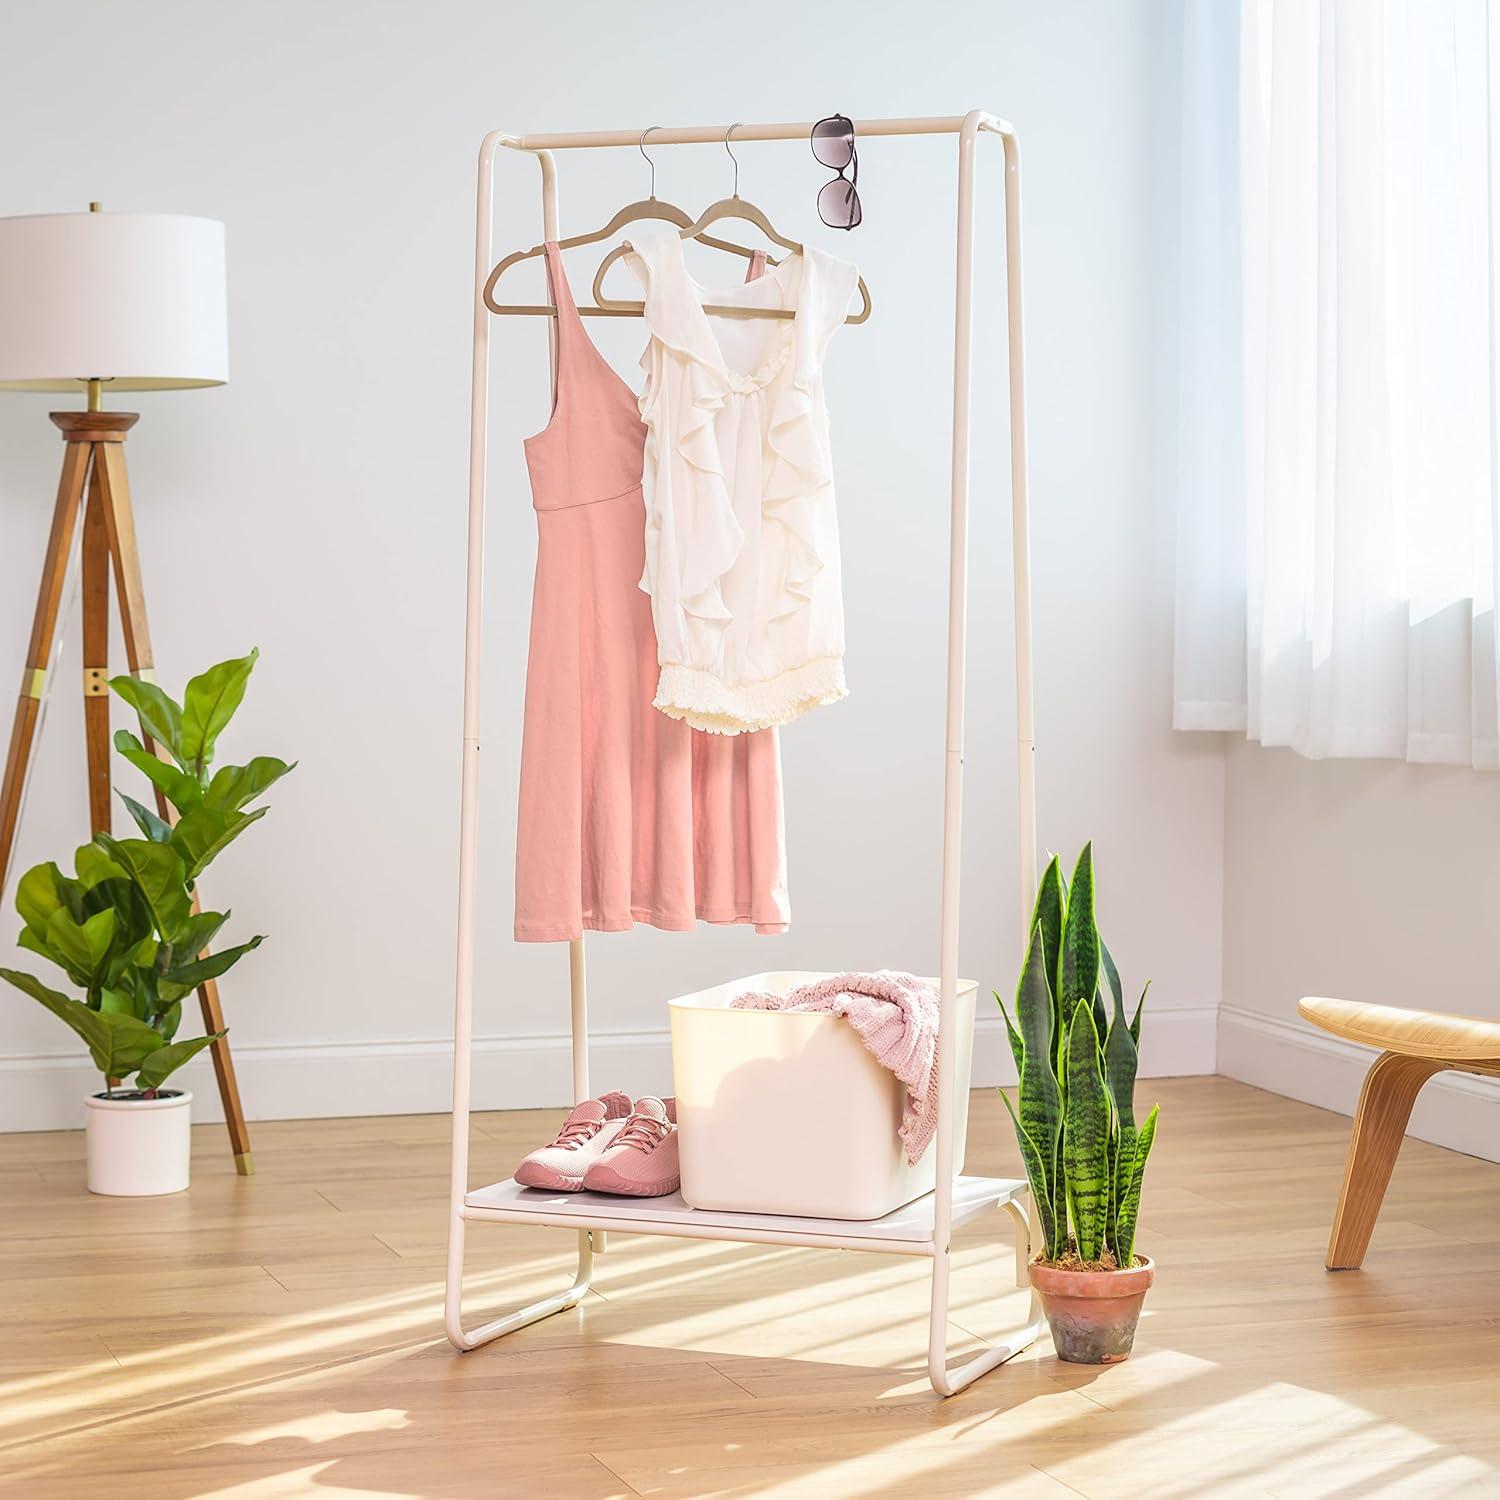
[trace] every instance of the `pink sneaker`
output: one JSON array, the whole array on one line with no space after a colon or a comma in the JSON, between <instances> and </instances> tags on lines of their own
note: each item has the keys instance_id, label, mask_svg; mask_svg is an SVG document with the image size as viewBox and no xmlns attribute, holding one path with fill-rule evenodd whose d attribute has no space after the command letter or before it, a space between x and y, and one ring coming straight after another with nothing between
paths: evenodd
<instances>
[{"instance_id":1,"label":"pink sneaker","mask_svg":"<svg viewBox=\"0 0 1500 1500\"><path fill-rule=\"evenodd\" d=\"M514 1174L514 1181L524 1186L560 1192L582 1191L586 1169L621 1133L632 1108L629 1097L621 1091L613 1091L596 1098L581 1102L570 1112L559 1134L550 1144L531 1153L520 1163Z\"/></svg>"},{"instance_id":2,"label":"pink sneaker","mask_svg":"<svg viewBox=\"0 0 1500 1500\"><path fill-rule=\"evenodd\" d=\"M583 1176L584 1189L609 1194L645 1197L662 1196L679 1190L679 1146L675 1116L675 1100L649 1096L636 1100L632 1113L610 1145L593 1159Z\"/></svg>"}]
</instances>

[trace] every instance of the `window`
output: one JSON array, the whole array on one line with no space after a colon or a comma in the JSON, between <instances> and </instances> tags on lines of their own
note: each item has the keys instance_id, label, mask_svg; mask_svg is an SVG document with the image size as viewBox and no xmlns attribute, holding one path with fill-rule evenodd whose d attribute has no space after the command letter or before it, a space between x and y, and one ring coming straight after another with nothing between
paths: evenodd
<instances>
[{"instance_id":1,"label":"window","mask_svg":"<svg viewBox=\"0 0 1500 1500\"><path fill-rule=\"evenodd\" d=\"M1184 267L1175 724L1182 729L1231 729L1314 756L1383 756L1490 767L1500 764L1496 690L1497 485L1500 418L1496 380L1496 189L1500 181L1495 28L1484 0L1200 3L1189 9L1184 58Z\"/></svg>"}]
</instances>

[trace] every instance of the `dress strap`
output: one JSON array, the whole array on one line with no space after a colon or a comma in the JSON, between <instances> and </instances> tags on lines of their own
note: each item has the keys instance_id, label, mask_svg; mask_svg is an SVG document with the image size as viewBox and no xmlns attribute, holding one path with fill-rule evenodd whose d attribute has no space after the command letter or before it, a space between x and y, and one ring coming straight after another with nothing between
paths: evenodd
<instances>
[{"instance_id":1,"label":"dress strap","mask_svg":"<svg viewBox=\"0 0 1500 1500\"><path fill-rule=\"evenodd\" d=\"M571 384L573 369L583 341L587 340L562 261L559 245L548 239L544 245L549 284L554 304L557 310L554 376L554 412L565 383Z\"/></svg>"},{"instance_id":2,"label":"dress strap","mask_svg":"<svg viewBox=\"0 0 1500 1500\"><path fill-rule=\"evenodd\" d=\"M558 311L559 328L566 324L574 330L581 330L581 321L562 262L558 243L549 240L544 242L545 255L549 281L554 303Z\"/></svg>"}]
</instances>

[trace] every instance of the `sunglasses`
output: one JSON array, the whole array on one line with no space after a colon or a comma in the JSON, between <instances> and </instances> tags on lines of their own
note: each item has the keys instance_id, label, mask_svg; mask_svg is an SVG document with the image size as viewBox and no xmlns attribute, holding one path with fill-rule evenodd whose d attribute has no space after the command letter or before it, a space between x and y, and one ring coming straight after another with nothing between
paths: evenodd
<instances>
[{"instance_id":1,"label":"sunglasses","mask_svg":"<svg viewBox=\"0 0 1500 1500\"><path fill-rule=\"evenodd\" d=\"M858 163L853 122L844 115L833 115L817 122L812 131L810 140L812 152L819 163L837 172L837 176L820 190L816 201L820 217L827 227L850 230L862 223L862 209L857 191ZM852 178L846 180L843 173L852 167Z\"/></svg>"}]
</instances>

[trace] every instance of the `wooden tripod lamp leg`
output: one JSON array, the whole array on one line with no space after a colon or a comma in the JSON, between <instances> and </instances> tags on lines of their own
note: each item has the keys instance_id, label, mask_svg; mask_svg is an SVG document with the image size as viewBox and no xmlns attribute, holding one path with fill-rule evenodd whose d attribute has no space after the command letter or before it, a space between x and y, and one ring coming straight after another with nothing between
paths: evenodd
<instances>
[{"instance_id":1,"label":"wooden tripod lamp leg","mask_svg":"<svg viewBox=\"0 0 1500 1500\"><path fill-rule=\"evenodd\" d=\"M110 714L108 677L109 597L109 545L98 462L94 463L84 516L81 566L84 717L91 831L109 833L112 829L110 771Z\"/></svg>"},{"instance_id":2,"label":"wooden tripod lamp leg","mask_svg":"<svg viewBox=\"0 0 1500 1500\"><path fill-rule=\"evenodd\" d=\"M132 675L150 679L155 669L145 606L141 570L123 448L118 440L99 443L96 470L109 551L112 558L128 664ZM237 1170L242 1176L254 1173L254 1162L228 1039L221 1036L210 1049ZM224 1019L216 982L211 979L197 989L205 1028L213 1034L224 1031ZM156 799L160 816L174 821L176 813L158 789ZM155 748L149 738L145 738L147 749ZM195 894L193 911L200 905Z\"/></svg>"},{"instance_id":3,"label":"wooden tripod lamp leg","mask_svg":"<svg viewBox=\"0 0 1500 1500\"><path fill-rule=\"evenodd\" d=\"M91 833L111 832L108 675L109 593L109 547L103 507L100 467L96 456L91 466L84 512L81 557L83 683L86 759ZM123 1080L111 1074L106 1079L108 1089L118 1088Z\"/></svg>"},{"instance_id":4,"label":"wooden tripod lamp leg","mask_svg":"<svg viewBox=\"0 0 1500 1500\"><path fill-rule=\"evenodd\" d=\"M64 582L88 472L90 443L69 441L66 447L27 655L0 794L0 888L4 887L17 831L26 776L39 714L44 682L54 642Z\"/></svg>"}]
</instances>

